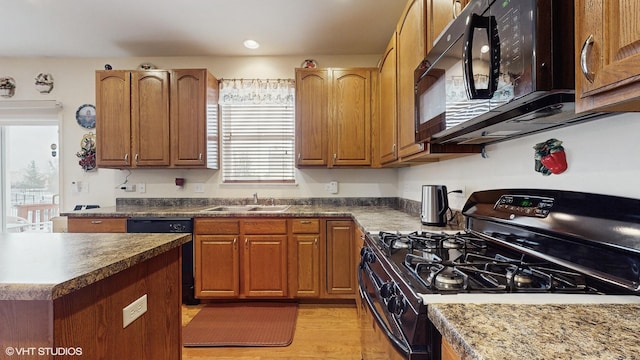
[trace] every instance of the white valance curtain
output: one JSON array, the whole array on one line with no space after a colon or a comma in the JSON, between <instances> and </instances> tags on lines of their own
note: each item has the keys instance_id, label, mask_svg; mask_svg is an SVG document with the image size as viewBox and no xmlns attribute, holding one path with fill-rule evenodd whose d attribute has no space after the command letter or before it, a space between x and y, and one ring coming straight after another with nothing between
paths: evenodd
<instances>
[{"instance_id":1,"label":"white valance curtain","mask_svg":"<svg viewBox=\"0 0 640 360\"><path fill-rule=\"evenodd\" d=\"M224 183L294 183L295 99L294 79L222 79L220 85L220 94L222 133L222 175Z\"/></svg>"},{"instance_id":2,"label":"white valance curtain","mask_svg":"<svg viewBox=\"0 0 640 360\"><path fill-rule=\"evenodd\" d=\"M220 83L220 104L226 104L247 105L251 104L272 105L294 105L294 97L295 83L293 79L222 79Z\"/></svg>"}]
</instances>

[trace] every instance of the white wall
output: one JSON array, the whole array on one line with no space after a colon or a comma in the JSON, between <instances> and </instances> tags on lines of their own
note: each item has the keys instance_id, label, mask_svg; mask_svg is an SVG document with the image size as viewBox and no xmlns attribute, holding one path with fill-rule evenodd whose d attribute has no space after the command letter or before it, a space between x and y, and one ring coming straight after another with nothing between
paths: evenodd
<instances>
[{"instance_id":1,"label":"white wall","mask_svg":"<svg viewBox=\"0 0 640 360\"><path fill-rule=\"evenodd\" d=\"M102 169L85 173L77 164L78 160L75 154L79 151L81 137L90 131L79 126L75 119L75 112L81 104L95 104L95 70L101 70L107 62L115 69L135 69L142 63L149 62L160 68L208 68L217 78L295 78L294 68L299 67L305 58L315 58L321 67L351 67L376 66L380 55L358 56L310 56L301 57L189 57L82 59L73 58L0 58L0 76L12 76L17 82L16 95L9 100L56 100L63 103L60 150L61 176L61 200L63 211L71 210L75 204L98 204L104 207L114 205L116 197L248 197L256 191L261 198L276 197L314 197L351 196L358 197L397 196L397 171L393 169L369 170L304 169L297 172L297 186L274 186L220 185L220 171L206 170L178 170L160 169L124 170ZM56 85L50 94L40 94L34 89L35 76L42 72L52 74ZM124 182L128 175L128 183L146 183L146 193L125 193L116 187ZM339 181L339 193L334 196L324 190L324 185L333 180ZM88 184L89 193L72 192L72 182L78 181ZM205 193L193 193L193 182L205 183ZM186 178L186 187L180 190L173 184L176 177Z\"/></svg>"},{"instance_id":2,"label":"white wall","mask_svg":"<svg viewBox=\"0 0 640 360\"><path fill-rule=\"evenodd\" d=\"M497 188L514 188L518 187L559 189L598 193L628 197L640 199L640 113L629 113L600 119L581 124L546 132L487 146L488 159L475 155L443 162L423 165L399 170L399 197L420 201L422 184L445 184L449 191L464 187L467 197L472 191ZM568 169L563 174L544 176L534 171L534 144L555 138L562 141L567 155ZM450 206L455 209L461 209L466 199L456 194L449 194Z\"/></svg>"}]
</instances>

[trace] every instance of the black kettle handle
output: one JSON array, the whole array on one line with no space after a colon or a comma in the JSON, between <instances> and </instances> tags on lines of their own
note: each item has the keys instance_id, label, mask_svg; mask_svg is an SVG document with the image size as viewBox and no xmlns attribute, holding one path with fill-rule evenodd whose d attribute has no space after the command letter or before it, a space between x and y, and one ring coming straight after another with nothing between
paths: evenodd
<instances>
[{"instance_id":1,"label":"black kettle handle","mask_svg":"<svg viewBox=\"0 0 640 360\"><path fill-rule=\"evenodd\" d=\"M499 76L500 56L500 45L495 16L482 16L474 13L470 15L470 19L465 32L465 37L463 47L463 66L466 88L469 99L491 99L497 89ZM475 81L473 77L473 47L474 31L476 28L481 29L485 29L489 41L490 51L489 49L490 59L489 84L488 89L477 89L475 85Z\"/></svg>"}]
</instances>

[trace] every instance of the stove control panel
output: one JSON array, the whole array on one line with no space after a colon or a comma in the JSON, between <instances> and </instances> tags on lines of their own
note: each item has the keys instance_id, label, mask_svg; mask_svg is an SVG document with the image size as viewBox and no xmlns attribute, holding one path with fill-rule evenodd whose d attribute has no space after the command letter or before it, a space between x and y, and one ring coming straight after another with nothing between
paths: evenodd
<instances>
[{"instance_id":1,"label":"stove control panel","mask_svg":"<svg viewBox=\"0 0 640 360\"><path fill-rule=\"evenodd\" d=\"M509 213L514 217L517 215L520 216L526 216L544 218L546 218L554 204L554 198L519 195L502 195L494 206L494 210Z\"/></svg>"}]
</instances>

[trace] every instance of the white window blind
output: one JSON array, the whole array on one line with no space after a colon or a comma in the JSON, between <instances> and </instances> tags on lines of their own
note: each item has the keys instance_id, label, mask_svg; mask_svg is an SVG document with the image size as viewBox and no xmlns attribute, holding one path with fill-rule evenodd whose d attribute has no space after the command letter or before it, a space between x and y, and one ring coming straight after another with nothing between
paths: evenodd
<instances>
[{"instance_id":1,"label":"white window blind","mask_svg":"<svg viewBox=\"0 0 640 360\"><path fill-rule=\"evenodd\" d=\"M251 79L223 79L220 86L222 137L222 174L224 183L287 183L294 182L294 143L295 129L294 84L293 80Z\"/></svg>"}]
</instances>

